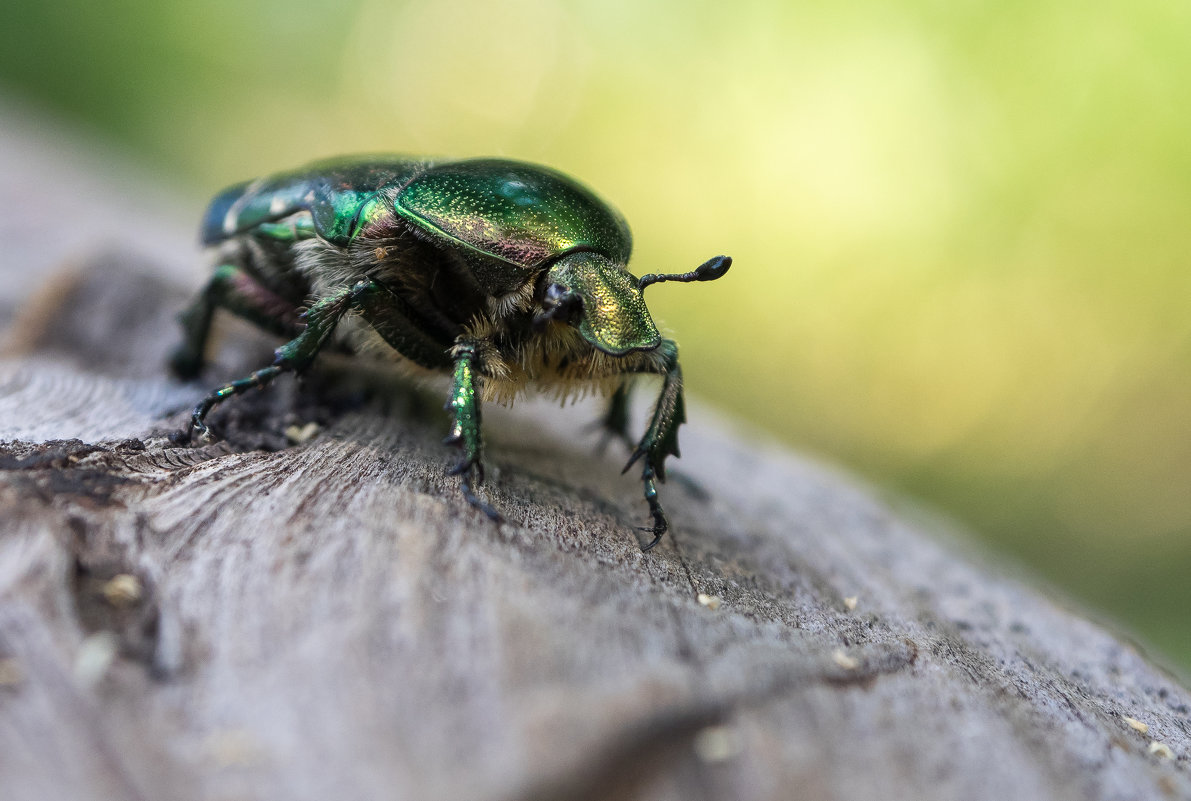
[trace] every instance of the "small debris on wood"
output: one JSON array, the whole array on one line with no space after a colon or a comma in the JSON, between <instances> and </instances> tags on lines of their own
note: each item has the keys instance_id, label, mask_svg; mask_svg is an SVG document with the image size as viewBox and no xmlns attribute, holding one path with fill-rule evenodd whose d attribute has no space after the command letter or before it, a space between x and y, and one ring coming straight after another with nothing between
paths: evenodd
<instances>
[{"instance_id":1,"label":"small debris on wood","mask_svg":"<svg viewBox=\"0 0 1191 801\"><path fill-rule=\"evenodd\" d=\"M843 648L838 648L833 651L832 656L833 661L840 667L846 670L856 670L860 665L860 661L846 653Z\"/></svg>"},{"instance_id":2,"label":"small debris on wood","mask_svg":"<svg viewBox=\"0 0 1191 801\"><path fill-rule=\"evenodd\" d=\"M1149 729L1149 725L1131 717L1122 715L1123 720L1133 729L1143 734L1147 733Z\"/></svg>"},{"instance_id":3,"label":"small debris on wood","mask_svg":"<svg viewBox=\"0 0 1191 801\"><path fill-rule=\"evenodd\" d=\"M858 602L858 596L848 596L843 598L843 604L848 611L852 611L856 609Z\"/></svg>"},{"instance_id":4,"label":"small debris on wood","mask_svg":"<svg viewBox=\"0 0 1191 801\"><path fill-rule=\"evenodd\" d=\"M221 767L250 767L262 764L266 761L266 754L258 739L249 731L242 729L226 729L212 734L204 741L204 749L211 760Z\"/></svg>"},{"instance_id":5,"label":"small debris on wood","mask_svg":"<svg viewBox=\"0 0 1191 801\"><path fill-rule=\"evenodd\" d=\"M702 605L714 611L720 608L722 600L719 596L703 593L699 593L697 596L697 601Z\"/></svg>"},{"instance_id":6,"label":"small debris on wood","mask_svg":"<svg viewBox=\"0 0 1191 801\"><path fill-rule=\"evenodd\" d=\"M6 658L0 659L0 687L12 687L20 684L24 679L24 671L19 661L15 658Z\"/></svg>"},{"instance_id":7,"label":"small debris on wood","mask_svg":"<svg viewBox=\"0 0 1191 801\"><path fill-rule=\"evenodd\" d=\"M112 606L118 608L126 608L137 604L143 596L143 587L140 581L135 575L124 573L115 576L105 583L102 589L103 598Z\"/></svg>"},{"instance_id":8,"label":"small debris on wood","mask_svg":"<svg viewBox=\"0 0 1191 801\"><path fill-rule=\"evenodd\" d=\"M732 727L723 725L707 726L696 733L693 743L696 755L703 761L709 763L714 763L726 761L739 755L742 749L738 732Z\"/></svg>"},{"instance_id":9,"label":"small debris on wood","mask_svg":"<svg viewBox=\"0 0 1191 801\"><path fill-rule=\"evenodd\" d=\"M318 435L321 430L321 426L315 422L309 422L303 425L291 425L286 428L284 433L288 441L292 444L302 444L308 442Z\"/></svg>"},{"instance_id":10,"label":"small debris on wood","mask_svg":"<svg viewBox=\"0 0 1191 801\"><path fill-rule=\"evenodd\" d=\"M118 639L112 631L97 631L85 638L80 645L74 661L73 672L75 679L79 685L85 688L95 687L107 673L118 652Z\"/></svg>"},{"instance_id":11,"label":"small debris on wood","mask_svg":"<svg viewBox=\"0 0 1191 801\"><path fill-rule=\"evenodd\" d=\"M1149 753L1163 759L1172 759L1174 756L1172 749L1164 743L1157 741L1152 741L1149 746Z\"/></svg>"}]
</instances>

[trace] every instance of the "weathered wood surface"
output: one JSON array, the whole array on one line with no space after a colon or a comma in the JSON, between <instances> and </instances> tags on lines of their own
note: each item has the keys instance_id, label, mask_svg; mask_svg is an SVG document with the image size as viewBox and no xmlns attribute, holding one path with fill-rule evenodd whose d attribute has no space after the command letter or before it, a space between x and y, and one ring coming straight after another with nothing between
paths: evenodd
<instances>
[{"instance_id":1,"label":"weathered wood surface","mask_svg":"<svg viewBox=\"0 0 1191 801\"><path fill-rule=\"evenodd\" d=\"M0 374L0 795L6 801L54 799L988 799L1191 799L1191 694L1119 638L899 518L850 479L732 432L695 405L676 467L692 479L663 488L675 529L653 553L641 554L631 529L645 520L637 482L619 475L621 453L596 454L594 437L576 434L596 410L532 404L485 413L493 475L486 491L511 522L494 526L465 505L444 470L450 456L439 443L446 423L432 394L390 391L381 375L358 377L334 364L301 386L286 377L268 392L234 401L215 419L228 440L199 448L176 446L166 437L209 383L174 384L160 367L185 290L126 257L109 255L42 290L10 327ZM236 371L259 352L241 332L226 345L217 376ZM314 421L324 426L307 442L287 443L285 428ZM1143 735L1124 716L1149 724Z\"/></svg>"}]
</instances>

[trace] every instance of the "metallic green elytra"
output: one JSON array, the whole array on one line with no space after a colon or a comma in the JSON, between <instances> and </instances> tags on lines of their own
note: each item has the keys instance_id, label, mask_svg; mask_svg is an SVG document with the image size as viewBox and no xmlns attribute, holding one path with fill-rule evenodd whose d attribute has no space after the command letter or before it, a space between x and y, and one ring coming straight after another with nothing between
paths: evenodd
<instances>
[{"instance_id":1,"label":"metallic green elytra","mask_svg":"<svg viewBox=\"0 0 1191 801\"><path fill-rule=\"evenodd\" d=\"M224 399L264 385L283 372L305 370L324 345L388 355L407 368L446 372L454 377L446 408L454 417L448 443L461 447L462 459L454 468L467 501L498 522L500 513L475 495L472 484L483 480L480 401L507 402L532 386L565 394L594 388L612 394L604 428L634 447L626 471L638 460L653 523L651 549L669 527L654 482L665 479L665 457L678 456L677 429L686 420L676 342L660 336L643 298L643 288L658 281L711 281L727 272L732 259L719 255L689 273L634 276L627 271L632 239L625 219L581 184L555 170L502 158L442 161L391 156L340 158L231 187L214 197L202 221L201 240L216 254L214 275L181 317L185 337L170 361L177 375L190 379L201 371L214 310L226 309L286 339L270 365L210 393L195 407L188 433L209 437L205 416ZM660 374L663 386L645 434L634 444L627 434L627 407L632 380L643 374Z\"/></svg>"}]
</instances>

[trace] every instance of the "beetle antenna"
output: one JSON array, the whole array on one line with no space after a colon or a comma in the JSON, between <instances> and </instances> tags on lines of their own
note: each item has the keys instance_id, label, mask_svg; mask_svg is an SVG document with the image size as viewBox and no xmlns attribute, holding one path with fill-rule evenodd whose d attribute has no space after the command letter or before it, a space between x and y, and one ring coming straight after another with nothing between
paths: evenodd
<instances>
[{"instance_id":1,"label":"beetle antenna","mask_svg":"<svg viewBox=\"0 0 1191 801\"><path fill-rule=\"evenodd\" d=\"M731 257L721 255L708 260L694 270L686 273L678 274L649 274L642 276L639 280L639 289L643 290L650 284L668 281L690 282L715 280L725 275L732 263Z\"/></svg>"}]
</instances>

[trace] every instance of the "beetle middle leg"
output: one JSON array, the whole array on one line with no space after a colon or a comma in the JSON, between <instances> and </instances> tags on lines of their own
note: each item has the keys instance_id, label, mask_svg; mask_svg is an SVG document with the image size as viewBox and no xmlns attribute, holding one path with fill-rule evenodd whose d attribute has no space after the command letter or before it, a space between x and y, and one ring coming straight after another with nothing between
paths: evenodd
<instances>
[{"instance_id":1,"label":"beetle middle leg","mask_svg":"<svg viewBox=\"0 0 1191 801\"><path fill-rule=\"evenodd\" d=\"M614 391L609 399L607 408L603 416L599 420L592 422L590 430L601 430L601 438L598 449L601 454L610 441L614 439L623 442L630 449L634 448L635 444L628 431L628 422L630 401L633 385L631 379L625 379Z\"/></svg>"}]
</instances>

